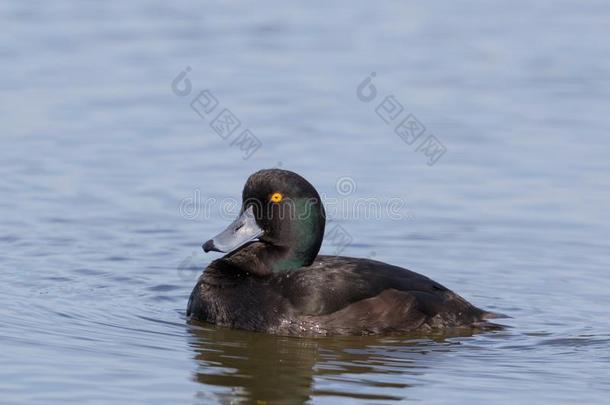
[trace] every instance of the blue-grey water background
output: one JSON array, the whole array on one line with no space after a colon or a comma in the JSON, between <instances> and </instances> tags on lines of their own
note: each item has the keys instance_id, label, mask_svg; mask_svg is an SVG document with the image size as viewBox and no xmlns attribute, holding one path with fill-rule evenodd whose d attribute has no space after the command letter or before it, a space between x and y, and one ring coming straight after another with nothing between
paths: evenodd
<instances>
[{"instance_id":1,"label":"blue-grey water background","mask_svg":"<svg viewBox=\"0 0 610 405\"><path fill-rule=\"evenodd\" d=\"M0 402L75 403L223 403L258 400L286 403L386 402L413 400L438 403L534 401L584 403L606 402L610 391L610 221L610 138L610 3L603 1L467 2L274 2L27 2L8 0L0 3L0 250ZM268 336L186 323L185 306L197 276L216 254L204 255L199 245L231 221L220 202L239 197L246 177L258 169L278 166L300 172L330 199L404 200L401 218L359 218L338 210L331 226L339 225L353 239L341 254L378 259L419 271L450 287L478 306L511 315L502 331L467 336L303 339ZM376 105L391 94L445 146L446 152L434 166L416 144L408 145L376 114ZM263 143L247 160L233 138L221 139L189 104L205 88ZM368 104L356 96L357 86L373 72L377 98ZM192 93L186 97L174 94L171 83L188 66ZM219 202L206 213L193 206L212 197ZM352 180L348 193L336 189L339 178ZM321 251L331 254L336 247L327 242Z\"/></svg>"}]
</instances>

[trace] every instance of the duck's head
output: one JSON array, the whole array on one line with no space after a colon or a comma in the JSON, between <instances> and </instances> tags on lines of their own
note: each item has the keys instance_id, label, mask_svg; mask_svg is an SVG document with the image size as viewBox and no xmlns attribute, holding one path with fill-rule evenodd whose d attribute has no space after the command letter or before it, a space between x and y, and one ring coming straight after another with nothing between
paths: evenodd
<instances>
[{"instance_id":1,"label":"duck's head","mask_svg":"<svg viewBox=\"0 0 610 405\"><path fill-rule=\"evenodd\" d=\"M205 252L214 251L231 253L258 239L259 245L255 251L257 261L262 262L265 268L265 273L289 270L310 265L314 260L321 246L325 224L325 214L323 205L316 189L306 180L294 172L278 169L269 169L256 172L248 178L242 193L242 205L239 217L222 232L202 245Z\"/></svg>"}]
</instances>

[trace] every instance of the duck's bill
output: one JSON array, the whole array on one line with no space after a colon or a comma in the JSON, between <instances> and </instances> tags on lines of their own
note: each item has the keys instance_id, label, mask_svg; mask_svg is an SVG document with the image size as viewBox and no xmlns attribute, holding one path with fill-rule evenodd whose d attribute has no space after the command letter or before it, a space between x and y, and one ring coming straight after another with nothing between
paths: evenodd
<instances>
[{"instance_id":1,"label":"duck's bill","mask_svg":"<svg viewBox=\"0 0 610 405\"><path fill-rule=\"evenodd\" d=\"M234 251L245 244L258 238L263 234L263 230L257 225L252 206L250 206L242 212L238 218L233 222L222 232L206 242L202 247L205 252L214 251L226 253Z\"/></svg>"}]
</instances>

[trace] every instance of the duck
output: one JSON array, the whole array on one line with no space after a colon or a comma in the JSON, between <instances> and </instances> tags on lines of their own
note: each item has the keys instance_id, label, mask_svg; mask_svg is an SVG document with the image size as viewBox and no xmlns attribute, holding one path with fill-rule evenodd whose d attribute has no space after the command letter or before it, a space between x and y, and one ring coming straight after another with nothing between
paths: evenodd
<instances>
[{"instance_id":1,"label":"duck","mask_svg":"<svg viewBox=\"0 0 610 405\"><path fill-rule=\"evenodd\" d=\"M323 241L326 219L323 203L317 191L311 183L295 172L274 168L257 171L248 178L242 191L242 205L238 217L223 231L202 245L204 252L218 252L226 254L211 262L199 277L187 303L187 319L231 328L289 336L385 335L418 332L429 332L459 328L481 328L496 314L478 308L447 288L425 276L401 267L370 259L318 254Z\"/></svg>"}]
</instances>

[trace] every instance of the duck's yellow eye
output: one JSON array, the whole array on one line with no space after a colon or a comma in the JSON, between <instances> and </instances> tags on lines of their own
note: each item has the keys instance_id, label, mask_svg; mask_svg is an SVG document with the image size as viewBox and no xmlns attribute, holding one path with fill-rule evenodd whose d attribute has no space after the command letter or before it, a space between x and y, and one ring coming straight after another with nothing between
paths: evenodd
<instances>
[{"instance_id":1,"label":"duck's yellow eye","mask_svg":"<svg viewBox=\"0 0 610 405\"><path fill-rule=\"evenodd\" d=\"M270 198L270 201L274 203L278 203L282 201L283 197L282 193L276 192L272 194Z\"/></svg>"}]
</instances>

